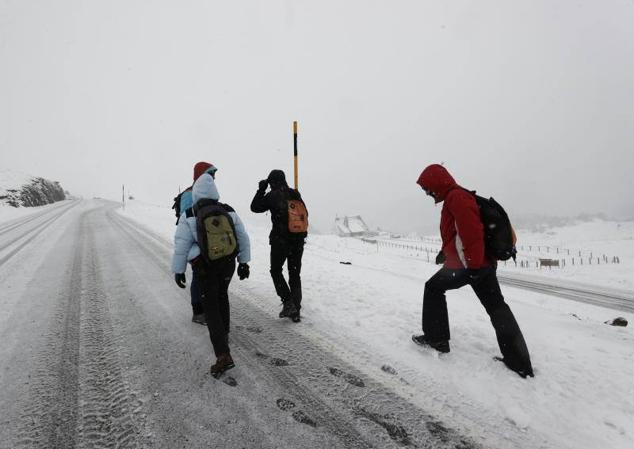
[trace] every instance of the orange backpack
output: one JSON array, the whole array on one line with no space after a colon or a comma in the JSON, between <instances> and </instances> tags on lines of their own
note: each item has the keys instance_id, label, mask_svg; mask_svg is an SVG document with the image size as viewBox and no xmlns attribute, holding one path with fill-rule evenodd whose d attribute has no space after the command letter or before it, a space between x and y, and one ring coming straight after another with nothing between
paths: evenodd
<instances>
[{"instance_id":1,"label":"orange backpack","mask_svg":"<svg viewBox=\"0 0 634 449\"><path fill-rule=\"evenodd\" d=\"M308 228L308 213L304 203L300 200L288 200L288 228L290 233L302 233L307 232Z\"/></svg>"}]
</instances>

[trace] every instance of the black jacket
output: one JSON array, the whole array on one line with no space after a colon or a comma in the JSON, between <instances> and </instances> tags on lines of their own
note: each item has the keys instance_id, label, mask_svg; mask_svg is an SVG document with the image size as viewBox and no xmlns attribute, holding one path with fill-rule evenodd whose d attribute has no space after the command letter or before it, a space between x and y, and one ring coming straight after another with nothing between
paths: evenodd
<instances>
[{"instance_id":1,"label":"black jacket","mask_svg":"<svg viewBox=\"0 0 634 449\"><path fill-rule=\"evenodd\" d=\"M276 239L297 240L302 240L306 238L307 233L291 233L288 229L288 200L302 200L301 195L298 191L287 186L280 186L271 190L267 193L263 190L258 190L253 199L251 205L251 211L257 213L271 212L272 229L269 236L271 242Z\"/></svg>"}]
</instances>

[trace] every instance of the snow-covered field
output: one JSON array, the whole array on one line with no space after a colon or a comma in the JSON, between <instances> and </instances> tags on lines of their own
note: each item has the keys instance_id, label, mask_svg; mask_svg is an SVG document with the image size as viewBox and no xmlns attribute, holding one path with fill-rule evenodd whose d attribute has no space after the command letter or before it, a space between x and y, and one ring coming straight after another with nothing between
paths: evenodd
<instances>
[{"instance_id":1,"label":"snow-covered field","mask_svg":"<svg viewBox=\"0 0 634 449\"><path fill-rule=\"evenodd\" d=\"M423 282L437 270L421 256L395 249L388 250L356 240L327 235L310 235L307 243L303 265L304 321L295 328L318 345L336 352L363 371L431 413L468 431L471 435L496 447L609 448L634 448L634 332L631 327L619 328L606 326L603 322L620 314L632 322L633 315L512 288L503 288L507 301L514 312L527 340L536 374L535 379L523 380L492 359L498 350L493 330L483 309L468 287L448 294L452 337L452 353L442 356L420 349L409 340L411 334L420 332ZM571 267L523 273L629 288L634 286L631 261L634 255L634 225L593 222L542 234L520 234L523 244L549 245L620 256L621 264ZM252 275L247 282L235 283L231 286L257 299L256 306L273 320L280 308L268 272L268 227L264 218L238 209L249 230L253 247ZM122 214L144 225L167 241L171 241L174 230L174 217L171 209L130 201ZM382 372L382 365L390 365L398 374Z\"/></svg>"},{"instance_id":2,"label":"snow-covered field","mask_svg":"<svg viewBox=\"0 0 634 449\"><path fill-rule=\"evenodd\" d=\"M519 254L541 257L549 257L566 260L566 265L564 269L531 269L537 274L551 278L559 278L608 287L634 290L634 222L608 222L600 220L596 220L565 227L557 228L544 232L522 232L520 236L520 243L525 250ZM525 251L529 245L533 248L532 252ZM612 263L615 256L621 263ZM535 247L541 248L536 256ZM603 255L606 256L608 263L604 263ZM550 248L546 253L544 247ZM555 252L559 247L559 255Z\"/></svg>"},{"instance_id":3,"label":"snow-covered field","mask_svg":"<svg viewBox=\"0 0 634 449\"><path fill-rule=\"evenodd\" d=\"M588 285L616 289L634 291L634 276L630 273L634 272L634 222L618 222L595 220L564 227L554 228L543 232L527 231L521 229L517 230L518 244L517 266L511 261L500 263L499 269L502 273L528 275L532 277L570 281ZM384 236L377 237L380 252L393 254L433 261L435 255L441 246L439 236L418 237L414 235L403 238L394 239ZM559 262L559 267L551 267L541 266L540 259L551 259Z\"/></svg>"}]
</instances>

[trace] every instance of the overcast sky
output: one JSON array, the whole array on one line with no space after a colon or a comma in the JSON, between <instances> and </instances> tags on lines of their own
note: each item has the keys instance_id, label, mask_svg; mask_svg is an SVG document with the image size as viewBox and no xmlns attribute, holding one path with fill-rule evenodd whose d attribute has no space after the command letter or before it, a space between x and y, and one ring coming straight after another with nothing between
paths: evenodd
<instances>
[{"instance_id":1,"label":"overcast sky","mask_svg":"<svg viewBox=\"0 0 634 449\"><path fill-rule=\"evenodd\" d=\"M204 159L219 166L218 183L221 196L245 216L258 183L272 168L282 168L292 177L292 120L300 121L300 187L317 227L327 228L336 214L362 214L370 224L402 231L437 226L439 211L414 183L423 167L442 161L461 184L497 198L513 214L573 215L582 212L603 212L616 217L634 217L632 170L634 163L634 4L631 0L350 1L281 0L220 2L207 0L137 1L0 0L0 166L60 181L73 194L118 198L124 182L138 199L168 205L178 188L190 184L193 163Z\"/></svg>"}]
</instances>

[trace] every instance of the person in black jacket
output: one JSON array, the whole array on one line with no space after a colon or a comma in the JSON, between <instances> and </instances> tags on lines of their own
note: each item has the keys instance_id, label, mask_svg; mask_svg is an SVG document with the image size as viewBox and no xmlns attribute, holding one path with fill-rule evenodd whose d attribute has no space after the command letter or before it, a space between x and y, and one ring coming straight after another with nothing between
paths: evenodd
<instances>
[{"instance_id":1,"label":"person in black jacket","mask_svg":"<svg viewBox=\"0 0 634 449\"><path fill-rule=\"evenodd\" d=\"M303 201L299 192L289 187L286 181L284 172L280 170L272 170L267 179L259 182L259 187L251 203L251 211L257 213L263 213L269 211L271 215L272 227L269 237L271 249L270 261L271 265L270 272L276 291L283 304L283 308L279 315L280 318L289 317L295 322L299 322L302 297L301 284L301 266L305 240L308 232L290 232L289 227L289 200L296 200ZM286 260L290 279L287 283L283 275L283 266ZM266 194L267 185L272 189Z\"/></svg>"}]
</instances>

